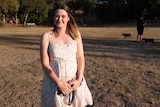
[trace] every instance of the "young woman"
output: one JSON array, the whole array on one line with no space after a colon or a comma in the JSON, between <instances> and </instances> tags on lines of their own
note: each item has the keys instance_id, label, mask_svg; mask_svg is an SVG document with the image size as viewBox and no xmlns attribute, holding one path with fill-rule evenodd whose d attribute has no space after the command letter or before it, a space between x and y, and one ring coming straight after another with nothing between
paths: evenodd
<instances>
[{"instance_id":1,"label":"young woman","mask_svg":"<svg viewBox=\"0 0 160 107\"><path fill-rule=\"evenodd\" d=\"M50 31L44 32L41 38L40 49L40 54L42 66L45 72L41 91L41 107L84 107L88 105L93 105L92 96L84 78L84 69L85 65L84 54L83 45L81 35L77 28L77 26L74 19L71 14L70 11L69 7L66 5L57 5L54 10L54 29Z\"/></svg>"}]
</instances>

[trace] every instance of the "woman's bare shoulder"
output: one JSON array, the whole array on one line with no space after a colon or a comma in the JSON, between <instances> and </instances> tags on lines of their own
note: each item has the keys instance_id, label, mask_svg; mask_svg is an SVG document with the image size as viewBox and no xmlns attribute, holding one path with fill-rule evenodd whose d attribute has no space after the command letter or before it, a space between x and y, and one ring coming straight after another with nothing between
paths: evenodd
<instances>
[{"instance_id":1,"label":"woman's bare shoulder","mask_svg":"<svg viewBox=\"0 0 160 107\"><path fill-rule=\"evenodd\" d=\"M77 36L78 36L77 40L82 39L82 37L80 31L77 31Z\"/></svg>"},{"instance_id":2,"label":"woman's bare shoulder","mask_svg":"<svg viewBox=\"0 0 160 107\"><path fill-rule=\"evenodd\" d=\"M42 38L50 38L50 35L55 35L53 31L51 30L52 31L47 31L42 34Z\"/></svg>"},{"instance_id":3,"label":"woman's bare shoulder","mask_svg":"<svg viewBox=\"0 0 160 107\"><path fill-rule=\"evenodd\" d=\"M42 36L48 36L52 34L54 32L51 30L49 31L47 31L42 34Z\"/></svg>"}]
</instances>

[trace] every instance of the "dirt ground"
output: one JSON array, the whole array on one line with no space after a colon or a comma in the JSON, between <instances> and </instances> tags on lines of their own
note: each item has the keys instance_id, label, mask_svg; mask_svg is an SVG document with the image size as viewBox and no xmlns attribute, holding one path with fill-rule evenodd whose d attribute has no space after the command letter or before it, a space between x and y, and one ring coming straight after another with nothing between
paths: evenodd
<instances>
[{"instance_id":1,"label":"dirt ground","mask_svg":"<svg viewBox=\"0 0 160 107\"><path fill-rule=\"evenodd\" d=\"M82 35L83 39L85 54L86 63L85 72L85 76L89 87L93 96L94 103L94 107L160 107L160 31L158 27L149 27L145 28L144 36L147 38L155 38L155 46L151 44L140 43L136 42L136 29L133 25L133 27L80 27L80 31ZM52 28L45 28L37 27L33 28L21 27L6 27L4 28L0 28L0 107L39 107L41 86L43 79L43 71L41 67L39 56L39 49L40 35L44 32ZM121 33L129 33L133 36L130 38L123 38Z\"/></svg>"}]
</instances>

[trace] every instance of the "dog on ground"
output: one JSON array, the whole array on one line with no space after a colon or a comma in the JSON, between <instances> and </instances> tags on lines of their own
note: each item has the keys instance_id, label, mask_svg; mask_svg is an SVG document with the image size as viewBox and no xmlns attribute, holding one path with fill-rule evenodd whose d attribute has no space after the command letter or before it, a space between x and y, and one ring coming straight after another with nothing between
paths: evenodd
<instances>
[{"instance_id":1,"label":"dog on ground","mask_svg":"<svg viewBox=\"0 0 160 107\"><path fill-rule=\"evenodd\" d=\"M154 39L150 38L144 38L143 37L142 42L147 43L145 44L151 43L155 45L155 43Z\"/></svg>"},{"instance_id":2,"label":"dog on ground","mask_svg":"<svg viewBox=\"0 0 160 107\"><path fill-rule=\"evenodd\" d=\"M131 34L129 33L124 33L121 35L125 38L131 37Z\"/></svg>"}]
</instances>

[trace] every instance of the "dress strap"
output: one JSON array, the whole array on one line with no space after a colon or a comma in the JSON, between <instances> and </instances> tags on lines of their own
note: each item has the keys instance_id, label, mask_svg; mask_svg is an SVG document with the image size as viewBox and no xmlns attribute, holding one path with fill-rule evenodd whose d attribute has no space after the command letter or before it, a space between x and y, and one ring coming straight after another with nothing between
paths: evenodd
<instances>
[{"instance_id":1,"label":"dress strap","mask_svg":"<svg viewBox=\"0 0 160 107\"><path fill-rule=\"evenodd\" d=\"M49 48L51 41L51 34L53 33L49 33L48 38L49 42L47 52L50 59Z\"/></svg>"},{"instance_id":2,"label":"dress strap","mask_svg":"<svg viewBox=\"0 0 160 107\"><path fill-rule=\"evenodd\" d=\"M49 43L50 43L51 37L51 32L48 36Z\"/></svg>"},{"instance_id":3,"label":"dress strap","mask_svg":"<svg viewBox=\"0 0 160 107\"><path fill-rule=\"evenodd\" d=\"M52 31L48 36L49 42L50 44L51 42L51 37L55 39L55 32Z\"/></svg>"}]
</instances>

